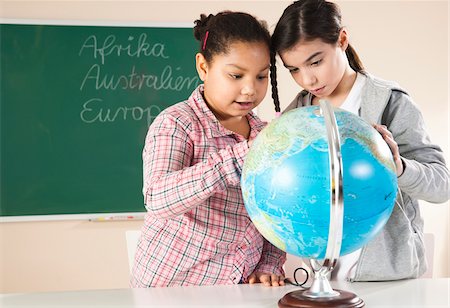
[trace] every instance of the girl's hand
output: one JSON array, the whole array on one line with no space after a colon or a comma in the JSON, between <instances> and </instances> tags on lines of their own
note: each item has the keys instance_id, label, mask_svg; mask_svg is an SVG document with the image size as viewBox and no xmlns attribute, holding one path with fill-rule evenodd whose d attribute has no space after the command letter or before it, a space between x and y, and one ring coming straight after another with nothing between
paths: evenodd
<instances>
[{"instance_id":1,"label":"girl's hand","mask_svg":"<svg viewBox=\"0 0 450 308\"><path fill-rule=\"evenodd\" d=\"M251 284L258 283L262 283L266 286L283 286L285 285L284 278L283 276L279 276L275 274L271 274L258 272L253 272L248 278L248 283Z\"/></svg>"},{"instance_id":2,"label":"girl's hand","mask_svg":"<svg viewBox=\"0 0 450 308\"><path fill-rule=\"evenodd\" d=\"M374 128L380 133L390 148L393 155L395 166L396 164L396 173L398 178L402 174L404 170L404 166L400 156L398 145L394 139L391 132L389 131L385 125L383 125L373 124Z\"/></svg>"}]
</instances>

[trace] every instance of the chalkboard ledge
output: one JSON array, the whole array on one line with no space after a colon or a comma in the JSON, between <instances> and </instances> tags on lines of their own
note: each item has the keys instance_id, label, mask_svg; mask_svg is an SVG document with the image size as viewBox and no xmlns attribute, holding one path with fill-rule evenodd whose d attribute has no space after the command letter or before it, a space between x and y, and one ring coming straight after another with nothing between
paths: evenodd
<instances>
[{"instance_id":1,"label":"chalkboard ledge","mask_svg":"<svg viewBox=\"0 0 450 308\"><path fill-rule=\"evenodd\" d=\"M75 214L53 215L39 215L17 216L0 216L0 223L17 222L46 221L51 221L74 220L86 220L95 222L98 221L129 221L140 220L144 219L145 212L136 212L132 213L104 213L82 214Z\"/></svg>"}]
</instances>

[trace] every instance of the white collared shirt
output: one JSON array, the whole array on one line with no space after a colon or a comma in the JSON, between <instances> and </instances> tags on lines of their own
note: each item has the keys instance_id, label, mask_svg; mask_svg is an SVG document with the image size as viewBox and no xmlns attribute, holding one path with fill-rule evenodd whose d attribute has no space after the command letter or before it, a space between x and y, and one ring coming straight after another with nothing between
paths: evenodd
<instances>
[{"instance_id":1,"label":"white collared shirt","mask_svg":"<svg viewBox=\"0 0 450 308\"><path fill-rule=\"evenodd\" d=\"M361 95L362 89L366 81L366 76L360 73L357 73L357 76L355 81L348 95L344 101L341 105L340 108L353 113L357 115L359 115L359 111L361 104Z\"/></svg>"}]
</instances>

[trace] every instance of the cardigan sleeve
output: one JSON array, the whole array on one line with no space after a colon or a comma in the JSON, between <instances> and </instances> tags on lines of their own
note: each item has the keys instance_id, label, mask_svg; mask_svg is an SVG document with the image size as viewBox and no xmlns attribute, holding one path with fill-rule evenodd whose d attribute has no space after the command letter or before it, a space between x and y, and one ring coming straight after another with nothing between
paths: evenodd
<instances>
[{"instance_id":1,"label":"cardigan sleeve","mask_svg":"<svg viewBox=\"0 0 450 308\"><path fill-rule=\"evenodd\" d=\"M419 199L435 203L446 202L449 198L449 171L446 165L443 153L441 149L438 145L432 143L426 129L423 117L420 111L408 95L400 91L394 90L383 116L383 121L393 135L394 139L398 144L401 157L405 167L403 174L398 179L399 187L406 193L415 199Z\"/></svg>"}]
</instances>

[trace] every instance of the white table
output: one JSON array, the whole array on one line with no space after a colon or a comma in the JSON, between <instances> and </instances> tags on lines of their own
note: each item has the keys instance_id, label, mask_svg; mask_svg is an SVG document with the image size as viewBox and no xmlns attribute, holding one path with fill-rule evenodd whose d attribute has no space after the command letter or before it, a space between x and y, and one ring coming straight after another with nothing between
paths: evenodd
<instances>
[{"instance_id":1,"label":"white table","mask_svg":"<svg viewBox=\"0 0 450 308\"><path fill-rule=\"evenodd\" d=\"M97 290L64 292L17 294L0 294L0 307L4 308L15 307L103 307L235 307L277 307L278 300L289 292L300 288L292 286L278 287L265 287L257 283L256 285L212 286L139 289ZM353 292L363 299L367 307L450 307L449 293L450 283L450 277L440 279L420 279L391 282L347 283L332 283L333 287Z\"/></svg>"}]
</instances>

